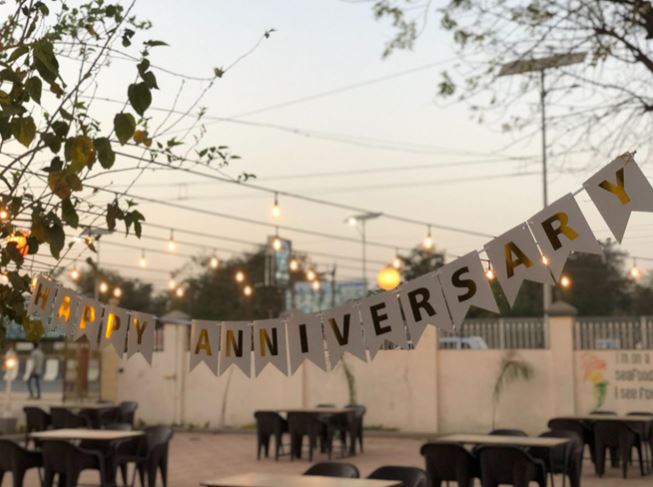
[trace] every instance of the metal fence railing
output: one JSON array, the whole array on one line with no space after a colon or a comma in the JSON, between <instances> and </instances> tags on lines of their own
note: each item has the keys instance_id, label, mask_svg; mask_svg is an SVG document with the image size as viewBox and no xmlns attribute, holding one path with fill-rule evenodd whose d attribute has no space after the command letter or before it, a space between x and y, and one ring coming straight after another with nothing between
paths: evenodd
<instances>
[{"instance_id":1,"label":"metal fence railing","mask_svg":"<svg viewBox=\"0 0 653 487\"><path fill-rule=\"evenodd\" d=\"M440 336L439 345L441 349L542 349L547 348L546 332L543 318L535 317L531 318L513 318L479 319L466 320L456 332L449 334L443 332Z\"/></svg>"},{"instance_id":2,"label":"metal fence railing","mask_svg":"<svg viewBox=\"0 0 653 487\"><path fill-rule=\"evenodd\" d=\"M607 349L620 349L624 350L643 349L653 349L653 317L645 316L641 317L586 317L578 318L574 325L574 345L576 350Z\"/></svg>"}]
</instances>

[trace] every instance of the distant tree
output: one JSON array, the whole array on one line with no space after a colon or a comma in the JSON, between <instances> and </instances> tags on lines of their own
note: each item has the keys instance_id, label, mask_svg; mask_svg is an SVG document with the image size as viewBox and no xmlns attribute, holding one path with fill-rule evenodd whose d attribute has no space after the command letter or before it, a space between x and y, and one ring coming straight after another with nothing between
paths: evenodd
<instances>
[{"instance_id":1,"label":"distant tree","mask_svg":"<svg viewBox=\"0 0 653 487\"><path fill-rule=\"evenodd\" d=\"M399 255L402 265L401 273L404 281L410 280L432 271L436 270L444 265L445 261L445 254L441 252L425 249L421 245L415 247L406 255Z\"/></svg>"}]
</instances>

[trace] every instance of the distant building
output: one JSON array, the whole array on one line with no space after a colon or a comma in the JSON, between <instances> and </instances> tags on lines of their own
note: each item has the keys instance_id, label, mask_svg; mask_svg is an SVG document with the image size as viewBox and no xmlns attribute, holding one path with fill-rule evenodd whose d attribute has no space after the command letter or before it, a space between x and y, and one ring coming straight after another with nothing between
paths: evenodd
<instances>
[{"instance_id":1,"label":"distant building","mask_svg":"<svg viewBox=\"0 0 653 487\"><path fill-rule=\"evenodd\" d=\"M294 286L294 292L290 289L286 291L286 307L288 310L297 309L305 313L310 313L320 311L345 304L353 300L359 299L366 296L365 283L361 281L336 282L335 291L335 296L332 295L332 287L330 283L323 283L318 291L313 290L311 283L305 282L297 282Z\"/></svg>"}]
</instances>

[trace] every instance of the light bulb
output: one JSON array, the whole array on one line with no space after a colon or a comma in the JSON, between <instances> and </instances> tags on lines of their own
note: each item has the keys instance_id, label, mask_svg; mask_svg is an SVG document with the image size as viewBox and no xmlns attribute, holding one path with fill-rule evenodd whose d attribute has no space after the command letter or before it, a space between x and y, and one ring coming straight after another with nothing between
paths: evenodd
<instances>
[{"instance_id":1,"label":"light bulb","mask_svg":"<svg viewBox=\"0 0 653 487\"><path fill-rule=\"evenodd\" d=\"M212 269L217 269L219 265L219 260L216 256L212 256L210 259L209 264Z\"/></svg>"},{"instance_id":2,"label":"light bulb","mask_svg":"<svg viewBox=\"0 0 653 487\"><path fill-rule=\"evenodd\" d=\"M116 298L120 298L122 296L122 292L121 288L117 287L116 287L113 292L113 296Z\"/></svg>"},{"instance_id":3,"label":"light bulb","mask_svg":"<svg viewBox=\"0 0 653 487\"><path fill-rule=\"evenodd\" d=\"M236 282L241 283L245 280L245 276L243 272L242 271L238 271L235 275L235 278Z\"/></svg>"},{"instance_id":4,"label":"light bulb","mask_svg":"<svg viewBox=\"0 0 653 487\"><path fill-rule=\"evenodd\" d=\"M145 268L147 265L147 260L145 255L145 251L143 249L141 256L139 260L139 265L141 268Z\"/></svg>"},{"instance_id":5,"label":"light bulb","mask_svg":"<svg viewBox=\"0 0 653 487\"><path fill-rule=\"evenodd\" d=\"M31 285L32 289L36 288L37 282L37 277L33 277L31 283Z\"/></svg>"},{"instance_id":6,"label":"light bulb","mask_svg":"<svg viewBox=\"0 0 653 487\"><path fill-rule=\"evenodd\" d=\"M0 274L0 284L4 285L8 285L9 283L9 279L7 275L3 273L4 274Z\"/></svg>"},{"instance_id":7,"label":"light bulb","mask_svg":"<svg viewBox=\"0 0 653 487\"><path fill-rule=\"evenodd\" d=\"M400 256L395 256L393 260L393 264L392 264L395 269L400 269L402 266L402 260L398 257Z\"/></svg>"},{"instance_id":8,"label":"light bulb","mask_svg":"<svg viewBox=\"0 0 653 487\"><path fill-rule=\"evenodd\" d=\"M431 228L429 225L427 232L427 234L422 243L423 248L428 251L433 250L434 246L434 242L432 238L431 232Z\"/></svg>"},{"instance_id":9,"label":"light bulb","mask_svg":"<svg viewBox=\"0 0 653 487\"><path fill-rule=\"evenodd\" d=\"M296 259L292 259L289 264L289 267L291 271L296 272L299 268L299 263Z\"/></svg>"},{"instance_id":10,"label":"light bulb","mask_svg":"<svg viewBox=\"0 0 653 487\"><path fill-rule=\"evenodd\" d=\"M5 368L9 370L12 370L16 368L17 364L17 359L13 357L8 357L5 361Z\"/></svg>"},{"instance_id":11,"label":"light bulb","mask_svg":"<svg viewBox=\"0 0 653 487\"><path fill-rule=\"evenodd\" d=\"M549 262L549 260L546 256L542 256L542 258L541 260L543 265L548 266Z\"/></svg>"},{"instance_id":12,"label":"light bulb","mask_svg":"<svg viewBox=\"0 0 653 487\"><path fill-rule=\"evenodd\" d=\"M169 252L175 252L176 250L176 243L174 239L174 233L172 229L170 232L170 236L167 246Z\"/></svg>"},{"instance_id":13,"label":"light bulb","mask_svg":"<svg viewBox=\"0 0 653 487\"><path fill-rule=\"evenodd\" d=\"M70 277L74 282L78 281L80 277L80 273L78 269L75 267L73 267L70 272Z\"/></svg>"},{"instance_id":14,"label":"light bulb","mask_svg":"<svg viewBox=\"0 0 653 487\"><path fill-rule=\"evenodd\" d=\"M174 290L177 286L177 283L175 279L171 277L168 283L168 287L170 290Z\"/></svg>"},{"instance_id":15,"label":"light bulb","mask_svg":"<svg viewBox=\"0 0 653 487\"><path fill-rule=\"evenodd\" d=\"M496 275L493 269L492 268L488 268L485 274L487 280L491 281L495 279Z\"/></svg>"},{"instance_id":16,"label":"light bulb","mask_svg":"<svg viewBox=\"0 0 653 487\"><path fill-rule=\"evenodd\" d=\"M109 287L109 286L106 282L102 281L99 286L99 292L103 294L104 294L108 291Z\"/></svg>"},{"instance_id":17,"label":"light bulb","mask_svg":"<svg viewBox=\"0 0 653 487\"><path fill-rule=\"evenodd\" d=\"M321 286L319 280L314 280L312 283L312 289L315 291L319 291Z\"/></svg>"},{"instance_id":18,"label":"light bulb","mask_svg":"<svg viewBox=\"0 0 653 487\"><path fill-rule=\"evenodd\" d=\"M7 220L9 217L9 212L4 208L0 208L0 220Z\"/></svg>"},{"instance_id":19,"label":"light bulb","mask_svg":"<svg viewBox=\"0 0 653 487\"><path fill-rule=\"evenodd\" d=\"M316 278L316 273L311 269L309 269L306 273L306 277L308 281L314 281Z\"/></svg>"},{"instance_id":20,"label":"light bulb","mask_svg":"<svg viewBox=\"0 0 653 487\"><path fill-rule=\"evenodd\" d=\"M182 287L178 287L175 292L176 297L181 298L184 296L184 290Z\"/></svg>"},{"instance_id":21,"label":"light bulb","mask_svg":"<svg viewBox=\"0 0 653 487\"><path fill-rule=\"evenodd\" d=\"M248 297L252 295L253 294L253 290L251 286L250 285L246 285L243 290L244 295Z\"/></svg>"},{"instance_id":22,"label":"light bulb","mask_svg":"<svg viewBox=\"0 0 653 487\"><path fill-rule=\"evenodd\" d=\"M635 265L630 269L629 273L631 278L635 280L638 280L641 276L641 270Z\"/></svg>"},{"instance_id":23,"label":"light bulb","mask_svg":"<svg viewBox=\"0 0 653 487\"><path fill-rule=\"evenodd\" d=\"M347 219L347 223L351 226L356 226L357 222L357 220L356 218L352 216Z\"/></svg>"},{"instance_id":24,"label":"light bulb","mask_svg":"<svg viewBox=\"0 0 653 487\"><path fill-rule=\"evenodd\" d=\"M560 283L561 287L566 288L567 288L571 287L572 283L572 282L571 278L566 275L563 275L560 280Z\"/></svg>"},{"instance_id":25,"label":"light bulb","mask_svg":"<svg viewBox=\"0 0 653 487\"><path fill-rule=\"evenodd\" d=\"M278 195L276 192L274 195L274 202L271 211L272 217L275 219L279 219L281 216L281 209L278 203Z\"/></svg>"},{"instance_id":26,"label":"light bulb","mask_svg":"<svg viewBox=\"0 0 653 487\"><path fill-rule=\"evenodd\" d=\"M279 251L282 249L282 242L280 238L279 237L275 237L273 241L273 249L278 252Z\"/></svg>"}]
</instances>

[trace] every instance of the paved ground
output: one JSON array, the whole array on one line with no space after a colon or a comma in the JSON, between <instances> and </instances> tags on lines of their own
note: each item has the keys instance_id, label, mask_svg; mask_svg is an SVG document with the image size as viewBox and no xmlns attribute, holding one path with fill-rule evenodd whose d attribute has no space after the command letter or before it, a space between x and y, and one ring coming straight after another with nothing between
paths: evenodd
<instances>
[{"instance_id":1,"label":"paved ground","mask_svg":"<svg viewBox=\"0 0 653 487\"><path fill-rule=\"evenodd\" d=\"M245 472L290 473L300 474L309 467L308 460L295 461L291 462L287 456L276 462L272 459L256 460L255 449L255 437L250 434L223 434L177 433L172 442L170 456L169 487L198 487L200 481ZM368 474L376 467L391 464L424 467L418 451L424 440L369 436L366 440L364 453L347 460L357 465L364 476ZM591 470L590 465L586 465L586 471L581 484L585 487L609 487L616 486L639 487L650 487L653 482L653 476L641 478L634 467L629 479L623 481L618 470L609 470L606 476L599 480ZM89 471L83 478L84 483L90 485L99 483L98 475ZM25 486L38 487L38 478L35 472L30 472ZM9 487L12 481L7 475L1 487ZM556 486L561 487L561 479L556 478ZM316 460L324 460L324 456L318 455Z\"/></svg>"}]
</instances>

